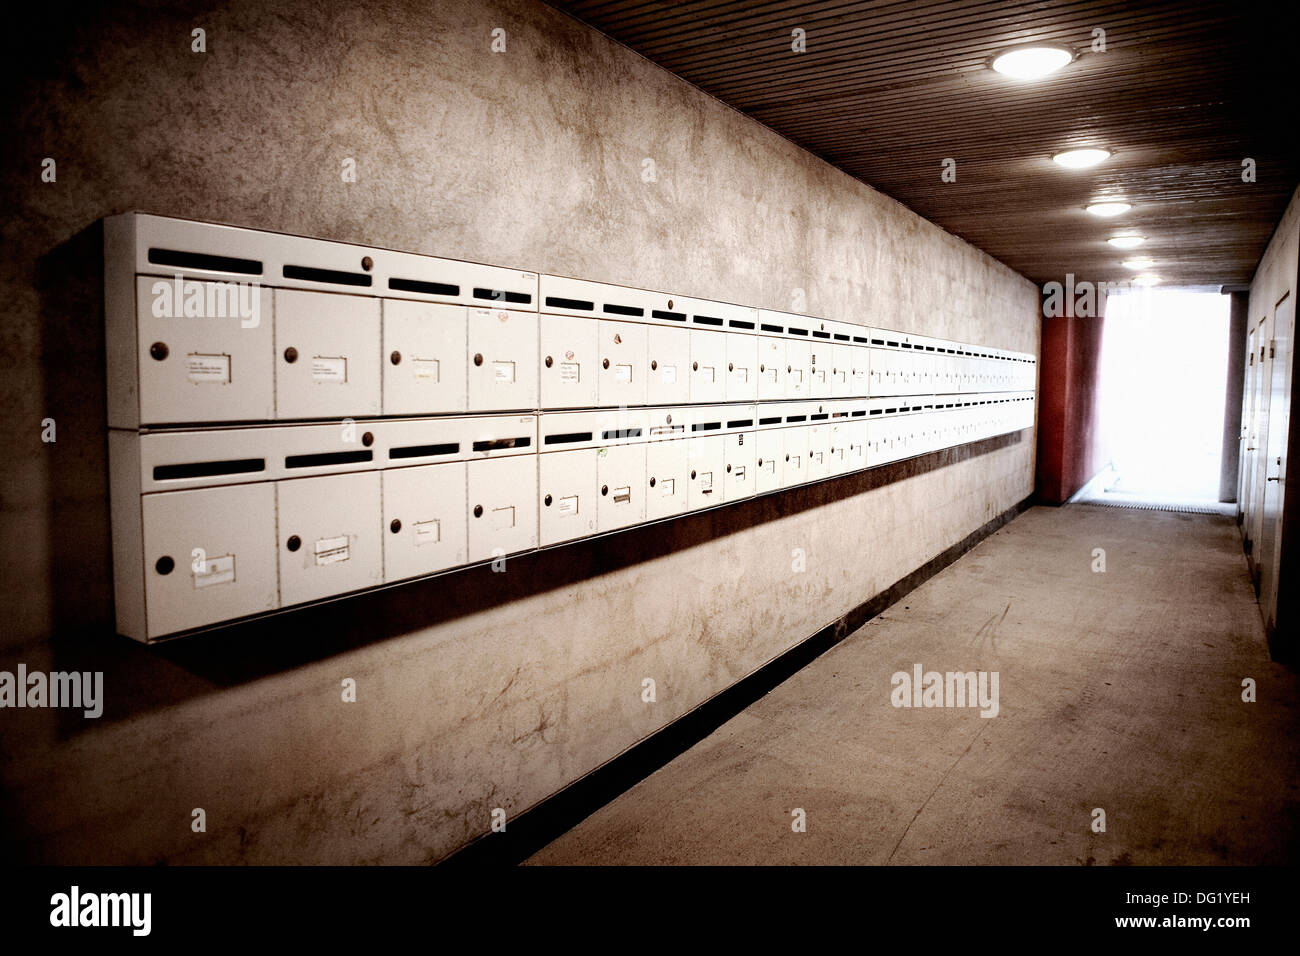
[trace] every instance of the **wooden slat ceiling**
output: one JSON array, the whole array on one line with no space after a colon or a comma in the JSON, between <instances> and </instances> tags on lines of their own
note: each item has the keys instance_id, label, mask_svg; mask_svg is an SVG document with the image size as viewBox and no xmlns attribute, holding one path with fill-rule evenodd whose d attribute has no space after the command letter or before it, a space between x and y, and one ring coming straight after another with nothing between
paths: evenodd
<instances>
[{"instance_id":1,"label":"wooden slat ceiling","mask_svg":"<svg viewBox=\"0 0 1300 956\"><path fill-rule=\"evenodd\" d=\"M720 2L716 0L559 0L554 4L1041 283L1066 276L1111 281L1132 278L1119 262L1134 255L1150 255L1165 286L1212 286L1247 283L1300 177L1296 72L1291 30L1278 6L1181 0L1142 3L1099 0L1024 2ZM997 52L1032 41L1068 46L1081 55L1047 79L1020 82L995 73L987 64ZM1114 151L1112 158L1090 170L1067 171L1049 159L1060 150L1095 144ZM1132 202L1133 210L1108 221L1083 212L1086 203L1111 198ZM1141 249L1126 253L1108 245L1105 238L1128 231L1148 237ZM941 181L943 159L957 160L957 183ZM791 52L794 28L806 30L807 53ZM1256 160L1256 182L1242 182L1242 160ZM1106 52L1092 52L1094 28L1104 29Z\"/></svg>"}]
</instances>

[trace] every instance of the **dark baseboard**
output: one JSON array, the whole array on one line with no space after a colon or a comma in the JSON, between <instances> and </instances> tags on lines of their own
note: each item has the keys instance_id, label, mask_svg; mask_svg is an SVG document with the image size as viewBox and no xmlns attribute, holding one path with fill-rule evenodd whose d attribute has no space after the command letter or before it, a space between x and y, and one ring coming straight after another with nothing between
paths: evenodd
<instances>
[{"instance_id":1,"label":"dark baseboard","mask_svg":"<svg viewBox=\"0 0 1300 956\"><path fill-rule=\"evenodd\" d=\"M483 835L440 863L443 867L489 867L518 865L587 817L677 757L916 588L1035 504L1032 494L994 518L882 592L854 608L807 639L613 759L509 821L506 831Z\"/></svg>"}]
</instances>

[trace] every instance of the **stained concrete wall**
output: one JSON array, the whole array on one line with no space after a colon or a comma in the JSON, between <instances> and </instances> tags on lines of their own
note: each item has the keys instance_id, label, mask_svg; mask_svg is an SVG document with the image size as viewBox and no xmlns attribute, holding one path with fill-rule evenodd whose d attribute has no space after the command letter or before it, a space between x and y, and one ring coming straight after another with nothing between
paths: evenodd
<instances>
[{"instance_id":1,"label":"stained concrete wall","mask_svg":"<svg viewBox=\"0 0 1300 956\"><path fill-rule=\"evenodd\" d=\"M853 477L510 563L505 575L473 570L152 649L113 637L105 474L102 312L95 222L130 208L463 258L790 310L800 289L812 314L1037 352L1036 289L999 263L585 27L536 2L326 4L289 0L208 8L139 5L14 26L21 41L1 161L7 206L0 263L0 400L4 403L0 573L7 598L0 668L105 671L105 716L93 722L61 710L0 710L0 828L7 856L61 862L421 862L437 860L487 830L492 807L518 813L604 762L868 599L1032 491L1033 432L878 477ZM40 183L40 160L56 158L57 182ZM492 28L506 29L507 53L489 52ZM340 702L342 678L358 681L357 703ZM193 28L206 29L208 53L191 53ZM358 182L341 182L343 158L356 158ZM44 418L57 420L57 443L40 442ZM658 702L641 701L645 676L657 680ZM206 810L207 833L192 832L191 810ZM644 158L655 160L658 182L643 182Z\"/></svg>"}]
</instances>

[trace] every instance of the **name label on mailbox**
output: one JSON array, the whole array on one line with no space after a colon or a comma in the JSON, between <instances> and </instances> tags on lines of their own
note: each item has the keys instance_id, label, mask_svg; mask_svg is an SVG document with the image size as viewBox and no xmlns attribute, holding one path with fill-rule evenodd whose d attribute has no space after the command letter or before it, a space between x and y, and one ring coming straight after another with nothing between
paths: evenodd
<instances>
[{"instance_id":1,"label":"name label on mailbox","mask_svg":"<svg viewBox=\"0 0 1300 956\"><path fill-rule=\"evenodd\" d=\"M327 538L318 539L314 548L315 565L322 566L346 561L350 558L349 541L347 535Z\"/></svg>"},{"instance_id":2,"label":"name label on mailbox","mask_svg":"<svg viewBox=\"0 0 1300 956\"><path fill-rule=\"evenodd\" d=\"M230 354L212 354L192 353L187 356L186 364L188 379L192 384L229 384L231 380Z\"/></svg>"},{"instance_id":3,"label":"name label on mailbox","mask_svg":"<svg viewBox=\"0 0 1300 956\"><path fill-rule=\"evenodd\" d=\"M332 384L347 384L347 357L336 357L314 356L312 360L312 377L314 382Z\"/></svg>"}]
</instances>

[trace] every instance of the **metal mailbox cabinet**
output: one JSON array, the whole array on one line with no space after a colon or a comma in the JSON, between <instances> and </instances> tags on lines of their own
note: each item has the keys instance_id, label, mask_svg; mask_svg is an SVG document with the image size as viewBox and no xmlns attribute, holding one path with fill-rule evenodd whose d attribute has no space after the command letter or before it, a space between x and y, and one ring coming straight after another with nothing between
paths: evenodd
<instances>
[{"instance_id":1,"label":"metal mailbox cabinet","mask_svg":"<svg viewBox=\"0 0 1300 956\"><path fill-rule=\"evenodd\" d=\"M597 533L598 492L597 449L584 448L576 450L543 454L538 457L538 492L541 497L540 518L540 545L547 546Z\"/></svg>"},{"instance_id":2,"label":"metal mailbox cabinet","mask_svg":"<svg viewBox=\"0 0 1300 956\"><path fill-rule=\"evenodd\" d=\"M463 306L390 299L383 301L383 342L381 362L383 370L383 412L387 415L413 415L460 412L466 411L466 334L467 309Z\"/></svg>"},{"instance_id":3,"label":"metal mailbox cabinet","mask_svg":"<svg viewBox=\"0 0 1300 956\"><path fill-rule=\"evenodd\" d=\"M689 332L691 368L690 385L690 402L695 403L716 403L725 400L726 391L727 333L692 328Z\"/></svg>"},{"instance_id":4,"label":"metal mailbox cabinet","mask_svg":"<svg viewBox=\"0 0 1300 956\"><path fill-rule=\"evenodd\" d=\"M690 355L691 349L690 330L661 326L648 326L647 331L647 347L649 370L647 389L647 403L651 405L664 405L683 404L690 400L691 379L690 374Z\"/></svg>"},{"instance_id":5,"label":"metal mailbox cabinet","mask_svg":"<svg viewBox=\"0 0 1300 956\"><path fill-rule=\"evenodd\" d=\"M282 605L288 606L382 584L380 477L376 471L277 481L276 485L279 540L280 589Z\"/></svg>"},{"instance_id":6,"label":"metal mailbox cabinet","mask_svg":"<svg viewBox=\"0 0 1300 956\"><path fill-rule=\"evenodd\" d=\"M464 461L390 469L382 472L384 580L392 582L452 568L466 563L467 546L466 467Z\"/></svg>"},{"instance_id":7,"label":"metal mailbox cabinet","mask_svg":"<svg viewBox=\"0 0 1300 956\"><path fill-rule=\"evenodd\" d=\"M647 487L646 482L646 443L603 447L596 450L597 477L600 498L596 501L597 529L600 533L636 525L646 520Z\"/></svg>"},{"instance_id":8,"label":"metal mailbox cabinet","mask_svg":"<svg viewBox=\"0 0 1300 956\"><path fill-rule=\"evenodd\" d=\"M273 322L271 290L239 288L231 284L139 276L136 282L137 328L137 363L139 370L139 412L141 424L183 424L218 421L264 421L274 418ZM188 297L200 304L191 309L199 315L186 315L184 302ZM242 318L240 309L250 304L257 307L250 318ZM240 298L231 309L231 288Z\"/></svg>"},{"instance_id":9,"label":"metal mailbox cabinet","mask_svg":"<svg viewBox=\"0 0 1300 956\"><path fill-rule=\"evenodd\" d=\"M596 406L598 391L598 322L592 319L543 313L540 317L541 330L540 337L541 344L540 393L542 408L588 408Z\"/></svg>"},{"instance_id":10,"label":"metal mailbox cabinet","mask_svg":"<svg viewBox=\"0 0 1300 956\"><path fill-rule=\"evenodd\" d=\"M538 547L537 472L537 456L525 454L507 457L472 460L467 465L469 561L473 562L532 549Z\"/></svg>"},{"instance_id":11,"label":"metal mailbox cabinet","mask_svg":"<svg viewBox=\"0 0 1300 956\"><path fill-rule=\"evenodd\" d=\"M379 299L338 293L279 289L275 291L275 341L277 357L275 380L277 419L316 419L379 415L381 408L380 362L380 310Z\"/></svg>"},{"instance_id":12,"label":"metal mailbox cabinet","mask_svg":"<svg viewBox=\"0 0 1300 956\"><path fill-rule=\"evenodd\" d=\"M272 482L143 495L143 556L148 637L155 637L278 608L279 604L276 573L275 492Z\"/></svg>"},{"instance_id":13,"label":"metal mailbox cabinet","mask_svg":"<svg viewBox=\"0 0 1300 956\"><path fill-rule=\"evenodd\" d=\"M688 439L651 441L646 447L646 520L654 520L682 514L687 510L688 459L687 452Z\"/></svg>"},{"instance_id":14,"label":"metal mailbox cabinet","mask_svg":"<svg viewBox=\"0 0 1300 956\"><path fill-rule=\"evenodd\" d=\"M511 310L474 308L468 313L468 407L470 411L529 410L538 408L538 314Z\"/></svg>"},{"instance_id":15,"label":"metal mailbox cabinet","mask_svg":"<svg viewBox=\"0 0 1300 956\"><path fill-rule=\"evenodd\" d=\"M602 406L638 406L647 404L647 390L650 374L648 364L648 328L644 324L606 320L600 320L598 324L598 404Z\"/></svg>"},{"instance_id":16,"label":"metal mailbox cabinet","mask_svg":"<svg viewBox=\"0 0 1300 956\"><path fill-rule=\"evenodd\" d=\"M726 374L725 397L728 402L756 401L759 388L758 355L759 355L757 337L751 334L728 332L726 339Z\"/></svg>"},{"instance_id":17,"label":"metal mailbox cabinet","mask_svg":"<svg viewBox=\"0 0 1300 956\"><path fill-rule=\"evenodd\" d=\"M697 510L721 503L725 500L724 470L725 466L725 440L722 435L708 436L698 436L687 439L689 475L687 505L688 510Z\"/></svg>"}]
</instances>

